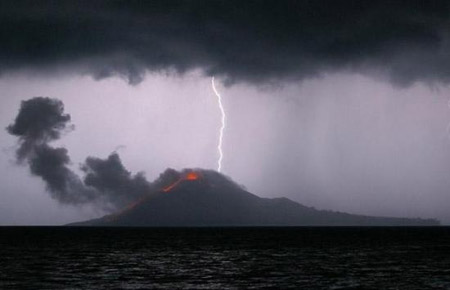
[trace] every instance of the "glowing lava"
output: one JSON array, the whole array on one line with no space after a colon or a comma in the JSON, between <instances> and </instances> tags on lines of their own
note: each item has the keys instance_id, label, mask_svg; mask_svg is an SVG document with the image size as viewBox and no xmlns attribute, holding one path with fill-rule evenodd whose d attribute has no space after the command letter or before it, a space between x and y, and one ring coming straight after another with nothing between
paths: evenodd
<instances>
[{"instance_id":1,"label":"glowing lava","mask_svg":"<svg viewBox=\"0 0 450 290\"><path fill-rule=\"evenodd\" d=\"M168 192L170 191L180 183L183 181L192 181L197 180L200 178L199 174L193 171L190 171L173 183L168 186L163 188L162 191L164 192Z\"/></svg>"},{"instance_id":2,"label":"glowing lava","mask_svg":"<svg viewBox=\"0 0 450 290\"><path fill-rule=\"evenodd\" d=\"M115 214L110 215L107 219L109 220L107 221L113 222L117 220L126 213L131 211L139 205L147 200L153 196L151 195L146 195L134 201L127 205L124 209L119 212ZM198 173L193 171L189 171L189 172L182 174L180 178L179 179L168 186L163 188L162 192L166 193L170 191L174 188L180 183L184 181L193 181L201 179L201 174Z\"/></svg>"},{"instance_id":3,"label":"glowing lava","mask_svg":"<svg viewBox=\"0 0 450 290\"><path fill-rule=\"evenodd\" d=\"M166 187L165 187L161 190L164 192L168 192L170 191L181 182L181 179L178 180L170 185Z\"/></svg>"},{"instance_id":4,"label":"glowing lava","mask_svg":"<svg viewBox=\"0 0 450 290\"><path fill-rule=\"evenodd\" d=\"M185 179L188 180L195 180L199 179L199 175L197 173L193 172L189 172L186 176Z\"/></svg>"}]
</instances>

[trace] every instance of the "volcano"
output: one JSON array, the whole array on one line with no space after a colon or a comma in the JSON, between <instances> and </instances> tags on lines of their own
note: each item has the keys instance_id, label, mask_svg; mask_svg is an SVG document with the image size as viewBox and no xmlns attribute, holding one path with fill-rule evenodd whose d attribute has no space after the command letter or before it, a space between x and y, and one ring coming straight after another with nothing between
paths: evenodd
<instances>
[{"instance_id":1,"label":"volcano","mask_svg":"<svg viewBox=\"0 0 450 290\"><path fill-rule=\"evenodd\" d=\"M305 206L283 197L279 198L262 198L247 191L227 177L215 171L199 169L186 169L180 172L168 168L153 184L154 188L151 193L118 212L97 219L71 224L77 226L122 226L145 227L192 227L215 226L430 226L439 225L439 221L432 219L420 219L376 217L321 210Z\"/></svg>"}]
</instances>

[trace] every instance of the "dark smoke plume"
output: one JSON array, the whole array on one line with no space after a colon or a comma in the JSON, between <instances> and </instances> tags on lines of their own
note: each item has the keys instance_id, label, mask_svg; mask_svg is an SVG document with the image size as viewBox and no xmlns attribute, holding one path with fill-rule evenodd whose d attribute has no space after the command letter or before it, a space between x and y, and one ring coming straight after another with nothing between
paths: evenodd
<instances>
[{"instance_id":1,"label":"dark smoke plume","mask_svg":"<svg viewBox=\"0 0 450 290\"><path fill-rule=\"evenodd\" d=\"M10 125L6 128L9 133L18 137L20 146L16 153L19 161L22 160L30 154L34 153L34 149L53 140L56 140L60 138L62 132L68 129L68 124L70 121L70 115L64 113L64 104L59 100L46 97L36 97L26 101L22 101L19 112L13 124Z\"/></svg>"},{"instance_id":2,"label":"dark smoke plume","mask_svg":"<svg viewBox=\"0 0 450 290\"><path fill-rule=\"evenodd\" d=\"M66 148L52 148L48 142L59 139L64 132L72 128L69 124L70 115L64 113L64 105L60 100L43 97L36 97L22 102L20 109L14 123L6 127L9 133L19 138L19 146L16 152L17 161L22 164L26 161L32 174L41 178L46 184L47 189L53 198L62 203L69 204L77 204L94 203L105 209L113 210L124 206L128 203L150 192L152 186L141 173L133 175L124 167L117 153L113 153L105 160L92 157L87 158L85 163L81 168L86 174L84 181L74 172L69 168L71 162Z\"/></svg>"},{"instance_id":3,"label":"dark smoke plume","mask_svg":"<svg viewBox=\"0 0 450 290\"><path fill-rule=\"evenodd\" d=\"M164 172L162 172L156 180L154 180L153 184L156 188L161 189L172 184L180 179L183 173L171 168L167 168Z\"/></svg>"},{"instance_id":4,"label":"dark smoke plume","mask_svg":"<svg viewBox=\"0 0 450 290\"><path fill-rule=\"evenodd\" d=\"M66 148L53 148L44 143L42 145L36 146L33 153L28 160L31 173L42 178L46 182L47 188L53 197L61 203L72 204L80 204L93 201L96 196L96 192L84 186L79 177L68 167L70 160Z\"/></svg>"},{"instance_id":5,"label":"dark smoke plume","mask_svg":"<svg viewBox=\"0 0 450 290\"><path fill-rule=\"evenodd\" d=\"M85 184L96 189L102 197L106 197L108 202L117 207L123 206L123 205L135 200L144 195L149 194L152 188L151 184L146 179L142 173L132 175L123 165L118 154L113 152L107 159L103 159L92 157L88 157L82 169L86 174L84 181Z\"/></svg>"},{"instance_id":6,"label":"dark smoke plume","mask_svg":"<svg viewBox=\"0 0 450 290\"><path fill-rule=\"evenodd\" d=\"M64 113L64 104L59 100L46 97L36 97L29 100L22 101L19 112L13 124L7 126L7 131L11 134L19 137L19 146L16 152L17 161L21 163L25 161L29 164L30 171L33 175L41 177L45 181L46 186L52 197L62 203L71 204L79 204L94 200L95 194L93 191L85 187L79 177L68 166L70 163L70 158L65 148L54 148L48 145L49 142L59 139L64 131L74 128L69 125L70 119L70 115Z\"/></svg>"}]
</instances>

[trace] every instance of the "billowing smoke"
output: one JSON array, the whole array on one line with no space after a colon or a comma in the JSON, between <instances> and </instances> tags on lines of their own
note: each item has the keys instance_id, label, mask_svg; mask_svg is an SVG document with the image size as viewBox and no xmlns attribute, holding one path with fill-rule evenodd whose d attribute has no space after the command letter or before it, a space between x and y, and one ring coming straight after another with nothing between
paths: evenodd
<instances>
[{"instance_id":1,"label":"billowing smoke","mask_svg":"<svg viewBox=\"0 0 450 290\"><path fill-rule=\"evenodd\" d=\"M123 165L118 154L113 152L108 158L103 159L92 157L88 157L82 169L86 174L83 182L88 186L95 188L104 199L114 207L120 207L144 195L149 194L152 188L151 184L146 179L142 173L132 175Z\"/></svg>"},{"instance_id":2,"label":"billowing smoke","mask_svg":"<svg viewBox=\"0 0 450 290\"><path fill-rule=\"evenodd\" d=\"M89 202L95 199L96 192L85 187L78 176L67 166L71 163L66 148L53 148L45 144L34 146L33 154L29 156L28 161L31 173L42 178L46 183L47 187L53 198L63 203L70 204L79 204Z\"/></svg>"},{"instance_id":3,"label":"billowing smoke","mask_svg":"<svg viewBox=\"0 0 450 290\"><path fill-rule=\"evenodd\" d=\"M175 182L181 178L182 174L182 173L174 169L170 168L169 168L159 175L159 176L153 183L156 188L163 188Z\"/></svg>"},{"instance_id":4,"label":"billowing smoke","mask_svg":"<svg viewBox=\"0 0 450 290\"><path fill-rule=\"evenodd\" d=\"M19 113L16 118L14 123L7 127L7 131L11 134L19 137L19 149L16 151L18 160L20 161L30 156L30 154L36 154L35 149L51 141L59 139L62 133L69 128L68 124L70 121L70 115L64 113L64 104L59 100L46 97L36 97L26 101L22 101Z\"/></svg>"},{"instance_id":5,"label":"billowing smoke","mask_svg":"<svg viewBox=\"0 0 450 290\"><path fill-rule=\"evenodd\" d=\"M16 155L18 163L22 164L27 163L32 174L41 178L46 184L47 189L53 198L64 204L77 204L94 203L105 209L113 210L124 206L128 203L150 192L151 185L140 172L134 176L124 167L117 153L113 153L105 160L88 156L81 168L86 175L83 181L69 166L71 162L67 149L63 148L55 148L49 145L50 142L59 139L63 133L74 128L70 124L70 115L64 113L64 105L60 100L43 97L36 97L22 102L19 112L13 124L6 128L9 133L20 138Z\"/></svg>"},{"instance_id":6,"label":"billowing smoke","mask_svg":"<svg viewBox=\"0 0 450 290\"><path fill-rule=\"evenodd\" d=\"M70 163L70 158L65 148L52 148L48 143L61 137L62 133L74 127L69 125L70 119L70 115L64 113L64 104L59 100L46 97L36 97L22 102L19 112L13 124L7 126L7 131L11 134L19 137L19 146L16 152L17 162L22 163L27 162L31 173L42 178L45 182L48 190L55 199L63 203L74 204L80 204L93 200L95 195L93 191L86 188L78 176L68 166Z\"/></svg>"}]
</instances>

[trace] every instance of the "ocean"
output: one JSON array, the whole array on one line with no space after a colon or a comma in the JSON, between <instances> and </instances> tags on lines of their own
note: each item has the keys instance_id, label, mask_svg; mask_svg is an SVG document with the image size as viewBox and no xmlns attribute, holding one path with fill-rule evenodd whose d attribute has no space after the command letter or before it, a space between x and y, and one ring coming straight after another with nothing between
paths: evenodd
<instances>
[{"instance_id":1,"label":"ocean","mask_svg":"<svg viewBox=\"0 0 450 290\"><path fill-rule=\"evenodd\" d=\"M450 227L326 227L252 228L116 228L40 227L0 227L0 289L211 289L272 288L319 289L450 289Z\"/></svg>"}]
</instances>

